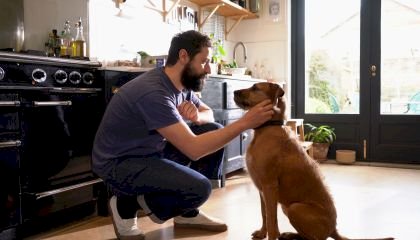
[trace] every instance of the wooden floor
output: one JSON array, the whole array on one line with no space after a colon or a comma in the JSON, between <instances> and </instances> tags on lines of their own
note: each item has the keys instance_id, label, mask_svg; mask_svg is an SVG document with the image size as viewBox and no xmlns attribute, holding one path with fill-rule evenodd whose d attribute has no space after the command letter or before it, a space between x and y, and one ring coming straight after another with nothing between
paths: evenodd
<instances>
[{"instance_id":1,"label":"wooden floor","mask_svg":"<svg viewBox=\"0 0 420 240\"><path fill-rule=\"evenodd\" d=\"M339 232L348 237L356 238L367 237L379 237L392 236L400 240L420 240L420 170L352 165L321 164L321 168L335 200L338 213L338 226ZM145 231L147 240L174 239L191 240L195 239L206 240L242 240L251 239L250 234L261 225L259 198L257 191L244 171L230 177L225 188L214 190L209 200L201 209L206 212L227 222L229 230L223 233L211 233L202 231L182 230L174 230L172 220L160 225L152 223L146 216L139 219L139 227ZM82 221L48 232L27 238L27 240L34 239L65 240L93 240L116 239L110 218L93 216ZM292 227L279 208L279 221L280 231L293 231Z\"/></svg>"}]
</instances>

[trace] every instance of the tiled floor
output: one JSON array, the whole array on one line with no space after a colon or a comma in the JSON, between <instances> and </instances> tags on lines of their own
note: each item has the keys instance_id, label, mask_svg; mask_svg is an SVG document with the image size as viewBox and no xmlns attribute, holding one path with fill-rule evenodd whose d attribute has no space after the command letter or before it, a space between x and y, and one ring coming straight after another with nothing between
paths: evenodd
<instances>
[{"instance_id":1,"label":"tiled floor","mask_svg":"<svg viewBox=\"0 0 420 240\"><path fill-rule=\"evenodd\" d=\"M334 197L338 214L338 229L341 234L352 238L392 236L400 240L420 240L420 170L395 168L364 166L327 164L323 163L321 167L329 187ZM230 229L223 233L212 233L200 231L182 230L174 230L172 220L160 225L153 223L146 217L140 219L139 226L145 231L147 240L181 239L186 240L198 239L203 240L238 240L251 239L250 234L259 227L261 222L259 200L258 193L246 173L246 171L232 176L228 181L226 188L214 190L210 199L202 208L205 212L222 219L228 223ZM27 238L27 240L36 239L62 240L66 239L77 240L90 240L115 239L116 237L109 217L93 217L59 229ZM292 227L279 208L279 221L280 231L293 231Z\"/></svg>"}]
</instances>

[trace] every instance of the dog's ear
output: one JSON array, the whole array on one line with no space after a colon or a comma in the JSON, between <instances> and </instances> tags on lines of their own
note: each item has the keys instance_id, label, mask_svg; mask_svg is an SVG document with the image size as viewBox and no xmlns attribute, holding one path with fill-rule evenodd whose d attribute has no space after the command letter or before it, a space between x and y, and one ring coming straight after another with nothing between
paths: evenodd
<instances>
[{"instance_id":1,"label":"dog's ear","mask_svg":"<svg viewBox=\"0 0 420 240\"><path fill-rule=\"evenodd\" d=\"M277 106L277 104L280 98L283 97L284 93L284 91L280 86L279 84L275 83L270 83L270 87L273 92L275 92L275 94L273 94L274 98L272 99L276 106Z\"/></svg>"}]
</instances>

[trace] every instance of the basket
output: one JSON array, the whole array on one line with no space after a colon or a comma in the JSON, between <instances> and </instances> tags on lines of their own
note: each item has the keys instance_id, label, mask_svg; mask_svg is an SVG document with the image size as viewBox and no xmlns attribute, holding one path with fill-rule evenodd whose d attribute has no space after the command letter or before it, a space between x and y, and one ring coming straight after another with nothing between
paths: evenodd
<instances>
[{"instance_id":1,"label":"basket","mask_svg":"<svg viewBox=\"0 0 420 240\"><path fill-rule=\"evenodd\" d=\"M345 164L353 164L356 160L356 152L353 150L336 150L336 160L338 163Z\"/></svg>"}]
</instances>

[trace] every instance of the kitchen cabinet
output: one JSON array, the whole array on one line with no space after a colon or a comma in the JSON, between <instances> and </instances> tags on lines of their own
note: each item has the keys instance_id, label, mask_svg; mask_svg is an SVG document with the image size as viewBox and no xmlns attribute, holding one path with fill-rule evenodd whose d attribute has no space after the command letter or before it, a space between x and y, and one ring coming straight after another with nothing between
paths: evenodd
<instances>
[{"instance_id":1,"label":"kitchen cabinet","mask_svg":"<svg viewBox=\"0 0 420 240\"><path fill-rule=\"evenodd\" d=\"M102 77L105 81L104 86L104 95L106 104L108 104L115 92L117 92L121 86L138 76L152 68L141 68L119 67L106 67L102 69Z\"/></svg>"},{"instance_id":2,"label":"kitchen cabinet","mask_svg":"<svg viewBox=\"0 0 420 240\"><path fill-rule=\"evenodd\" d=\"M235 104L233 95L235 90L251 87L255 82L261 82L261 80L253 79L238 79L228 76L225 77L221 76L210 76L206 81L201 92L201 100L213 109L215 120L225 126L235 121L244 115L245 111L241 109ZM222 186L224 186L226 175L227 174L245 167L245 156L246 150L252 138L253 130L248 130L243 132L225 146L225 151L223 173Z\"/></svg>"}]
</instances>

